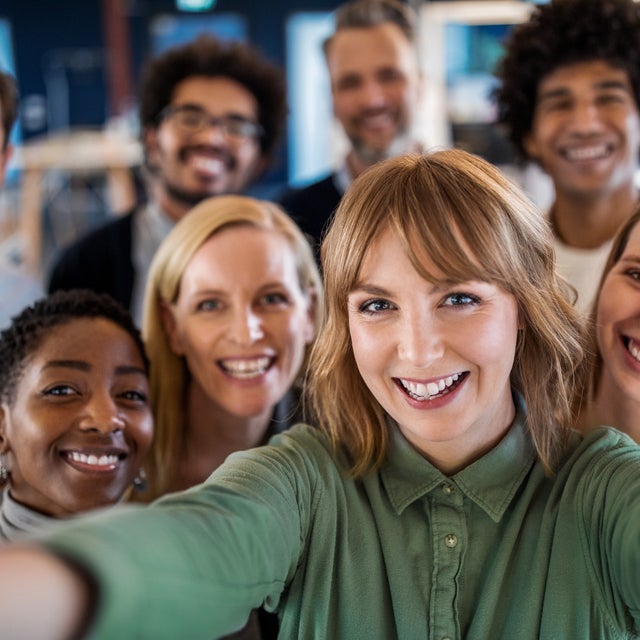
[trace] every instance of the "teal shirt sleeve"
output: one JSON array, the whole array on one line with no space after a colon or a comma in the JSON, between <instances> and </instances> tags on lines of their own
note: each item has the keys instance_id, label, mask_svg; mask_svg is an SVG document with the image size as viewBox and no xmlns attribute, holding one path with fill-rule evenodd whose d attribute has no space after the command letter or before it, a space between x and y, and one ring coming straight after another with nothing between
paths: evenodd
<instances>
[{"instance_id":1,"label":"teal shirt sleeve","mask_svg":"<svg viewBox=\"0 0 640 640\"><path fill-rule=\"evenodd\" d=\"M281 447L265 447L258 456L248 452L236 454L203 485L185 492L168 496L149 506L127 506L79 521L59 535L50 536L47 545L85 567L100 580L100 611L91 638L123 638L122 620L127 620L126 636L138 638L169 638L210 639L242 627L251 609L264 604L269 610L275 606L285 585L295 570L305 539L314 498L315 473L309 468L307 452L285 444ZM307 448L322 447L309 438Z\"/></svg>"},{"instance_id":2,"label":"teal shirt sleeve","mask_svg":"<svg viewBox=\"0 0 640 640\"><path fill-rule=\"evenodd\" d=\"M640 462L635 444L624 434L611 430L606 431L606 438L599 437L605 430L598 430L587 439L583 446L588 455L580 455L571 475L576 485L577 512L581 515L584 526L581 530L581 541L585 555L585 562L594 581L598 585L601 607L612 615L619 627L631 618L633 631L640 636Z\"/></svg>"}]
</instances>

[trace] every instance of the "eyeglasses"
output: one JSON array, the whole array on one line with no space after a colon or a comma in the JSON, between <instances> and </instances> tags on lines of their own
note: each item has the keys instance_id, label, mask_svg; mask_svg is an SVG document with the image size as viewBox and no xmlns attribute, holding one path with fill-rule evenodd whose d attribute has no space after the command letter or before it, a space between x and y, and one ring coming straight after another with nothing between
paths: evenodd
<instances>
[{"instance_id":1,"label":"eyeglasses","mask_svg":"<svg viewBox=\"0 0 640 640\"><path fill-rule=\"evenodd\" d=\"M207 111L199 107L187 105L181 106L169 106L161 111L158 121L171 119L174 124L186 134L195 134L210 125L219 128L226 136L240 140L260 138L264 132L263 127L257 123L237 115L226 115L218 117L211 116Z\"/></svg>"}]
</instances>

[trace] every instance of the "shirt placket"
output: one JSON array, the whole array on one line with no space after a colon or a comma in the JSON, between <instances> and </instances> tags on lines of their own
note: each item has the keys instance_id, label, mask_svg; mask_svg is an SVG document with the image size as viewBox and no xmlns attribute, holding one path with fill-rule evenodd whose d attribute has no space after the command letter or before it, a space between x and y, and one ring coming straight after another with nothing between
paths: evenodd
<instances>
[{"instance_id":1,"label":"shirt placket","mask_svg":"<svg viewBox=\"0 0 640 640\"><path fill-rule=\"evenodd\" d=\"M446 481L432 491L430 503L432 528L433 567L430 604L430 613L429 636L430 640L458 640L460 636L460 628L458 612L460 581L463 559L468 540L466 519L463 507L463 495L457 486L451 481Z\"/></svg>"}]
</instances>

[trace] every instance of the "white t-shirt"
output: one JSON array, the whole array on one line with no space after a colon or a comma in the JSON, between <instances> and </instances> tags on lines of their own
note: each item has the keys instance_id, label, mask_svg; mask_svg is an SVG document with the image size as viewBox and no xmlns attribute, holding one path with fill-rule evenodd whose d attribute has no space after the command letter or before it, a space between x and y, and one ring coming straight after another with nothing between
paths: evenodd
<instances>
[{"instance_id":1,"label":"white t-shirt","mask_svg":"<svg viewBox=\"0 0 640 640\"><path fill-rule=\"evenodd\" d=\"M582 249L568 246L562 243L558 238L554 238L554 245L557 263L557 271L577 290L578 296L576 307L586 313L590 313L602 272L613 241L608 241L596 249Z\"/></svg>"}]
</instances>

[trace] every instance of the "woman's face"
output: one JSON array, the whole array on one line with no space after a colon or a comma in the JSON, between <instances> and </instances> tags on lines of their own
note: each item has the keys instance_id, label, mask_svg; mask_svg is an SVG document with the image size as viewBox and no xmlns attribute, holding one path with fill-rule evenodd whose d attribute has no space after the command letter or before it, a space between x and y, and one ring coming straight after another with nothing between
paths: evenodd
<instances>
[{"instance_id":1,"label":"woman's face","mask_svg":"<svg viewBox=\"0 0 640 640\"><path fill-rule=\"evenodd\" d=\"M358 283L348 298L349 327L355 359L362 378L379 403L399 425L400 430L413 446L445 473L452 473L465 466L495 445L506 432L514 417L515 411L510 388L510 376L515 355L518 327L517 303L514 297L493 284L480 281L449 283L442 277L437 286L423 279L413 267L395 234L389 230L382 233L369 248L364 260ZM426 258L423 265L432 274L441 275Z\"/></svg>"},{"instance_id":2,"label":"woman's face","mask_svg":"<svg viewBox=\"0 0 640 640\"><path fill-rule=\"evenodd\" d=\"M120 499L138 473L152 440L153 424L148 398L149 388L142 358L133 338L114 322L102 318L79 318L54 327L27 361L18 383L13 404L2 404L0 437L11 474L11 494L16 500L45 514L60 517L115 503Z\"/></svg>"},{"instance_id":3,"label":"woman's face","mask_svg":"<svg viewBox=\"0 0 640 640\"><path fill-rule=\"evenodd\" d=\"M287 392L297 375L303 362L306 347L314 337L313 300L311 295L301 290L293 251L287 240L279 232L262 230L248 225L224 229L211 237L197 251L183 273L178 300L165 311L165 324L173 352L184 357L194 385L208 398L218 416L249 417L270 414L274 406Z\"/></svg>"},{"instance_id":4,"label":"woman's face","mask_svg":"<svg viewBox=\"0 0 640 640\"><path fill-rule=\"evenodd\" d=\"M600 385L607 385L609 395L613 392L640 403L640 225L636 225L630 234L627 245L621 257L605 278L597 304L596 317L598 347L603 359L603 367Z\"/></svg>"}]
</instances>

